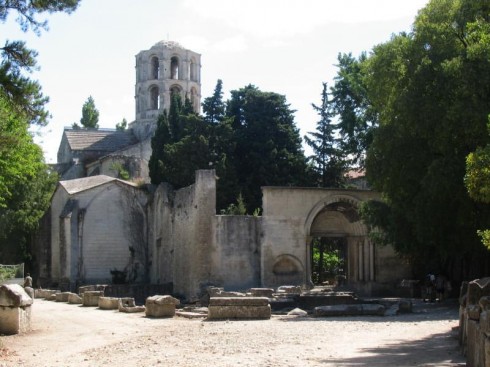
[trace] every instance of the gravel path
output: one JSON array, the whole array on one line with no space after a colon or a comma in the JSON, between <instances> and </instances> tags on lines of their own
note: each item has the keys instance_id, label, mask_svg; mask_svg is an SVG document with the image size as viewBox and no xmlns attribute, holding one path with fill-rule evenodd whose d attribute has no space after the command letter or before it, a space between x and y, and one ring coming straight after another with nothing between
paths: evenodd
<instances>
[{"instance_id":1,"label":"gravel path","mask_svg":"<svg viewBox=\"0 0 490 367\"><path fill-rule=\"evenodd\" d=\"M414 313L388 317L343 317L325 318L274 316L269 320L253 321L208 321L178 317L167 319L150 319L141 314L128 314L36 299L33 308L33 330L27 334L10 336L0 336L0 367L23 366L154 366L163 365L192 367L197 366L221 367L226 366L367 366L465 366L465 359L460 353L456 337L458 321L457 305L453 302L438 304L426 304L414 302Z\"/></svg>"}]
</instances>

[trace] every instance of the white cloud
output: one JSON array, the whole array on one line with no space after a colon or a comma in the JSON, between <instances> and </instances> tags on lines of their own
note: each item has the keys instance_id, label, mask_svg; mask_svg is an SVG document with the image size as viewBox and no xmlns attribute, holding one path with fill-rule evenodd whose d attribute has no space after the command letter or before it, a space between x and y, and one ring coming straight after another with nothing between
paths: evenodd
<instances>
[{"instance_id":1,"label":"white cloud","mask_svg":"<svg viewBox=\"0 0 490 367\"><path fill-rule=\"evenodd\" d=\"M307 34L319 26L334 22L349 23L387 21L404 17L408 14L413 14L427 3L427 0L378 0L374 1L356 0L308 0L304 1L292 0L249 0L240 2L227 0L186 0L185 4L187 8L197 13L198 16L207 18L210 20L220 22L230 28L258 37L276 37L281 36L286 37L298 34Z\"/></svg>"}]
</instances>

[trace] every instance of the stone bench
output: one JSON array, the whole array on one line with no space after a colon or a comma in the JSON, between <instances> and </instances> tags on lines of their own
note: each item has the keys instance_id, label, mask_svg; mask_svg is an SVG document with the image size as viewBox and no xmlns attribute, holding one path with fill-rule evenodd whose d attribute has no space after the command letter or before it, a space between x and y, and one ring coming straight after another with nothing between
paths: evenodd
<instances>
[{"instance_id":1,"label":"stone bench","mask_svg":"<svg viewBox=\"0 0 490 367\"><path fill-rule=\"evenodd\" d=\"M179 300L169 295L156 295L147 298L145 304L147 317L172 317L175 315L175 311L176 305L180 304Z\"/></svg>"},{"instance_id":2,"label":"stone bench","mask_svg":"<svg viewBox=\"0 0 490 367\"><path fill-rule=\"evenodd\" d=\"M271 309L268 297L211 297L208 309L208 319L269 319L271 316Z\"/></svg>"},{"instance_id":3,"label":"stone bench","mask_svg":"<svg viewBox=\"0 0 490 367\"><path fill-rule=\"evenodd\" d=\"M17 284L7 284L5 285L0 285L0 334L4 334L8 335L21 333L30 330L31 326L31 307L33 300L25 291L23 287Z\"/></svg>"},{"instance_id":4,"label":"stone bench","mask_svg":"<svg viewBox=\"0 0 490 367\"><path fill-rule=\"evenodd\" d=\"M317 317L340 316L364 316L368 315L375 316L384 316L386 308L380 304L341 304L337 305L319 306L314 308L313 315Z\"/></svg>"},{"instance_id":5,"label":"stone bench","mask_svg":"<svg viewBox=\"0 0 490 367\"><path fill-rule=\"evenodd\" d=\"M114 310L118 309L119 305L119 298L111 297L99 297L98 306L100 309L107 310Z\"/></svg>"},{"instance_id":6,"label":"stone bench","mask_svg":"<svg viewBox=\"0 0 490 367\"><path fill-rule=\"evenodd\" d=\"M97 307L99 303L99 298L105 295L103 291L85 291L82 295L82 302L83 306Z\"/></svg>"}]
</instances>

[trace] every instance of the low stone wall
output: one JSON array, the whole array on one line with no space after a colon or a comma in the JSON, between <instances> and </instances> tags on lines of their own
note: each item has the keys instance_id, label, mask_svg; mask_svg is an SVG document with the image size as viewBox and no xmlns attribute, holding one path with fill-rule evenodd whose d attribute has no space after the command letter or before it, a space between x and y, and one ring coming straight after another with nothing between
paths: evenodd
<instances>
[{"instance_id":1,"label":"low stone wall","mask_svg":"<svg viewBox=\"0 0 490 367\"><path fill-rule=\"evenodd\" d=\"M468 282L462 284L460 292L459 342L463 352L467 358L467 366L490 366L490 278L484 278Z\"/></svg>"},{"instance_id":2,"label":"low stone wall","mask_svg":"<svg viewBox=\"0 0 490 367\"><path fill-rule=\"evenodd\" d=\"M17 284L11 284L9 285L0 285L0 334L4 334L8 335L21 333L30 330L31 326L31 307L33 300L25 291L23 287Z\"/></svg>"},{"instance_id":3,"label":"low stone wall","mask_svg":"<svg viewBox=\"0 0 490 367\"><path fill-rule=\"evenodd\" d=\"M211 297L210 300L208 310L208 319L269 319L271 316L271 308L269 304L269 299L266 297Z\"/></svg>"}]
</instances>

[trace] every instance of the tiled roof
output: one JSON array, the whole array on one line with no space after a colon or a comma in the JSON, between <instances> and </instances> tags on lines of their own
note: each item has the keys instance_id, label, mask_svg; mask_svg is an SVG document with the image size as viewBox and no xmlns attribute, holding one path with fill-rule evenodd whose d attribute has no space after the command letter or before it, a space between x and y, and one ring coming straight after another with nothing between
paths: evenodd
<instances>
[{"instance_id":1,"label":"tiled roof","mask_svg":"<svg viewBox=\"0 0 490 367\"><path fill-rule=\"evenodd\" d=\"M137 142L136 138L131 130L127 131L120 131L109 129L65 129L64 131L69 145L71 149L76 151L83 150L101 151L112 152L134 144Z\"/></svg>"},{"instance_id":2,"label":"tiled roof","mask_svg":"<svg viewBox=\"0 0 490 367\"><path fill-rule=\"evenodd\" d=\"M109 182L116 181L132 186L137 187L137 185L133 183L125 181L112 177L104 175L98 175L76 179L61 181L59 183L70 195L96 187L104 184Z\"/></svg>"}]
</instances>

